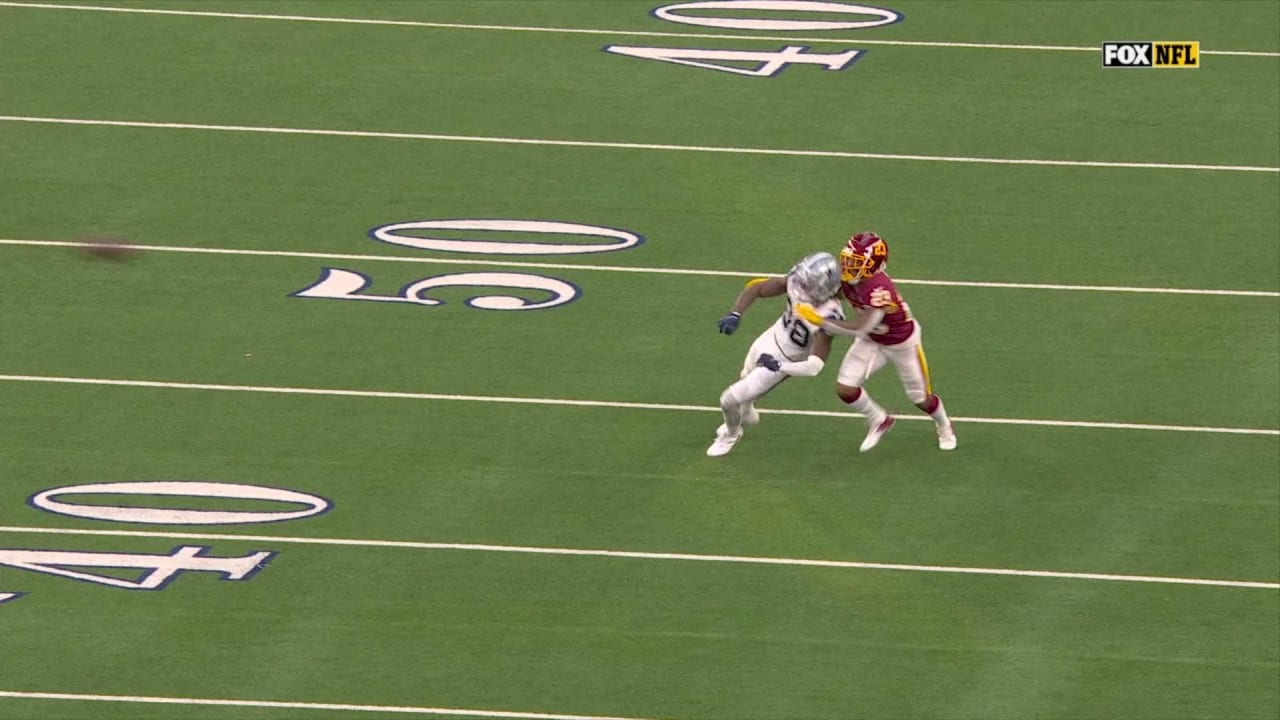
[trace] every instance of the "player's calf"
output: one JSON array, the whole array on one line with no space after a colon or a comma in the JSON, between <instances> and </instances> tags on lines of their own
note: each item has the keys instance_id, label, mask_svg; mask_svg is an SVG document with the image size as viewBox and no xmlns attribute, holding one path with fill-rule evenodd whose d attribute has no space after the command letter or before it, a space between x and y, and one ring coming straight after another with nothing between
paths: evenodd
<instances>
[{"instance_id":1,"label":"player's calf","mask_svg":"<svg viewBox=\"0 0 1280 720\"><path fill-rule=\"evenodd\" d=\"M729 386L721 395L719 400L724 422L717 429L715 441L706 453L711 456L721 456L727 454L742 436L745 427L759 423L759 415L754 406L755 401L762 397L777 383L776 374L762 369L757 369Z\"/></svg>"},{"instance_id":2,"label":"player's calf","mask_svg":"<svg viewBox=\"0 0 1280 720\"><path fill-rule=\"evenodd\" d=\"M729 386L720 397L720 405L726 424L731 431L737 431L744 424L754 424L758 419L753 406L754 402L768 392L771 386L768 382L771 373L758 369L758 371L753 371Z\"/></svg>"},{"instance_id":3,"label":"player's calf","mask_svg":"<svg viewBox=\"0 0 1280 720\"><path fill-rule=\"evenodd\" d=\"M853 410L864 415L870 425L878 425L889 414L860 387L849 386L838 383L836 387L837 393L841 400Z\"/></svg>"},{"instance_id":4,"label":"player's calf","mask_svg":"<svg viewBox=\"0 0 1280 720\"><path fill-rule=\"evenodd\" d=\"M930 394L923 401L915 403L918 408L933 418L938 437L939 447L944 450L954 449L957 445L957 440L952 422L951 422L940 397L934 394Z\"/></svg>"},{"instance_id":5,"label":"player's calf","mask_svg":"<svg viewBox=\"0 0 1280 720\"><path fill-rule=\"evenodd\" d=\"M728 431L736 433L740 431L742 423L742 416L743 404L734 392L733 385L730 388L725 390L720 397L720 406L724 419L724 424Z\"/></svg>"}]
</instances>

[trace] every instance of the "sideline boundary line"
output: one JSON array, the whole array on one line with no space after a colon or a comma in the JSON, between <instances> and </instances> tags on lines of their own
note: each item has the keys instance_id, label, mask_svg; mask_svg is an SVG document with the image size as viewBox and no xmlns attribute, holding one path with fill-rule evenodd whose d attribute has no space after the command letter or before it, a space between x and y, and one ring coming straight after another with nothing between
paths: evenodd
<instances>
[{"instance_id":1,"label":"sideline boundary line","mask_svg":"<svg viewBox=\"0 0 1280 720\"><path fill-rule=\"evenodd\" d=\"M486 143L493 144L715 153L725 154L884 160L897 160L981 164L1074 167L1280 173L1280 167L1175 163L1158 163L1005 158L783 149L575 140L396 132L341 130L258 126L70 118L35 116L0 115L0 121L43 124L213 131L276 134Z\"/></svg>"},{"instance_id":2,"label":"sideline boundary line","mask_svg":"<svg viewBox=\"0 0 1280 720\"><path fill-rule=\"evenodd\" d=\"M295 395L421 400L435 400L536 405L685 411L720 413L719 406L548 398L451 394L393 391L354 390L274 386L263 386L30 375L0 374L0 381L168 389L221 391ZM962 424L986 424L1183 432L1275 436L1280 436L1280 429L1150 424L1110 422L974 417L953 416L953 420ZM759 409L764 414L817 417L854 418L862 416L854 412L787 409ZM933 421L924 415L898 415L899 420Z\"/></svg>"},{"instance_id":3,"label":"sideline boundary line","mask_svg":"<svg viewBox=\"0 0 1280 720\"><path fill-rule=\"evenodd\" d=\"M451 23L421 21L243 13L81 5L57 5L53 3L0 2L3 7L68 10L243 19L347 24L475 30L536 32L549 33L729 40L743 40L854 44L892 46L1053 51L1100 52L1100 47L1023 44L1005 44L937 41L879 40L856 38L765 36L598 29ZM1280 52L1227 50L1202 50L1201 55L1265 57L1280 57Z\"/></svg>"},{"instance_id":4,"label":"sideline boundary line","mask_svg":"<svg viewBox=\"0 0 1280 720\"><path fill-rule=\"evenodd\" d=\"M1234 580L999 568L908 564L753 556L721 555L483 544L329 538L211 533L80 529L0 526L0 532L22 534L77 535L184 540L221 540L266 543L461 551L583 557L594 557L807 567L996 576L1031 577L1099 581L1280 590L1280 583Z\"/></svg>"},{"instance_id":5,"label":"sideline boundary line","mask_svg":"<svg viewBox=\"0 0 1280 720\"><path fill-rule=\"evenodd\" d=\"M221 255L301 258L325 260L341 260L453 265L472 265L540 269L601 271L630 273L752 278L778 274L774 272L749 272L670 268L495 260L331 253L297 251L171 246L122 243L120 247L141 252L145 251ZM955 287L1079 291L1280 298L1280 292L1274 291L1078 285L1031 283L907 279L894 278L895 284ZM7 239L0 238L0 246L90 248L101 244L88 241L66 241Z\"/></svg>"}]
</instances>

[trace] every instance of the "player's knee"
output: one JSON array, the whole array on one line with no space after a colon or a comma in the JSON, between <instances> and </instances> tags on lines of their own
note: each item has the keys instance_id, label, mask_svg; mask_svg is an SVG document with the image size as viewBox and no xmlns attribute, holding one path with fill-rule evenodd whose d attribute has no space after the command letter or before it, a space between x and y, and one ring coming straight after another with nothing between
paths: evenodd
<instances>
[{"instance_id":1,"label":"player's knee","mask_svg":"<svg viewBox=\"0 0 1280 720\"><path fill-rule=\"evenodd\" d=\"M907 394L910 401L918 406L923 407L931 398L930 394L923 390L913 390L909 390Z\"/></svg>"},{"instance_id":2,"label":"player's knee","mask_svg":"<svg viewBox=\"0 0 1280 720\"><path fill-rule=\"evenodd\" d=\"M836 392L839 398L848 405L858 400L862 393L862 389L859 387L837 384L836 388Z\"/></svg>"},{"instance_id":3,"label":"player's knee","mask_svg":"<svg viewBox=\"0 0 1280 720\"><path fill-rule=\"evenodd\" d=\"M724 410L735 407L741 404L741 399L740 401L734 392L733 386L723 392L720 397L720 407Z\"/></svg>"}]
</instances>

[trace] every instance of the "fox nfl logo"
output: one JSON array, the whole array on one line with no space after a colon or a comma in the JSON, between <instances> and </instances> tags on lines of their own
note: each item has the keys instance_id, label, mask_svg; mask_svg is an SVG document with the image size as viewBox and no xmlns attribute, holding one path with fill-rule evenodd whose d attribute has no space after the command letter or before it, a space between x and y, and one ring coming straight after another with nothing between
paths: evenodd
<instances>
[{"instance_id":1,"label":"fox nfl logo","mask_svg":"<svg viewBox=\"0 0 1280 720\"><path fill-rule=\"evenodd\" d=\"M1200 63L1200 50L1198 41L1130 41L1128 42L1103 42L1102 47L1102 67L1109 68L1157 67L1162 68L1198 68Z\"/></svg>"}]
</instances>

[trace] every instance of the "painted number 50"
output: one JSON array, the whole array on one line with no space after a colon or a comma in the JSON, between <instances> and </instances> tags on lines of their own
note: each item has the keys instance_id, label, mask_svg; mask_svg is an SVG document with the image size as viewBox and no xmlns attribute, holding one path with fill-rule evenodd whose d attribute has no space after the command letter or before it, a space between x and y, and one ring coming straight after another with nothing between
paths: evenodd
<instances>
[{"instance_id":1,"label":"painted number 50","mask_svg":"<svg viewBox=\"0 0 1280 720\"><path fill-rule=\"evenodd\" d=\"M644 237L631 231L601 226L556 221L501 219L449 219L393 223L373 228L368 234L376 241L425 251L493 255L546 256L602 253L629 249L644 243ZM501 311L537 310L562 306L578 299L583 292L576 285L558 278L531 273L490 271L442 274L419 279L405 285L393 296L365 292L373 283L372 277L355 270L327 266L317 281L291 295L295 297L407 304L432 307L445 305L446 301L435 296L443 288L478 288L501 289L506 292L473 295L463 302L470 308ZM481 234L484 239L466 239L457 237L460 233ZM494 234L506 234L510 239L495 239ZM579 238L571 242L566 237Z\"/></svg>"}]
</instances>

